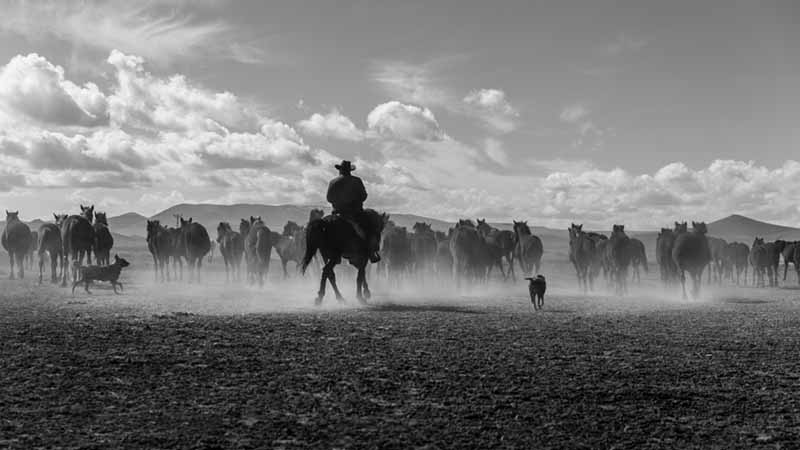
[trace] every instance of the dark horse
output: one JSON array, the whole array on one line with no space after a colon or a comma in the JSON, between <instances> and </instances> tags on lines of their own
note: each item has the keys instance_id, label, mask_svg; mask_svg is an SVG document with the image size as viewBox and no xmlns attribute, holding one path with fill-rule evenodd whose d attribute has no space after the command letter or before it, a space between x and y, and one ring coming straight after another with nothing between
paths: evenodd
<instances>
[{"instance_id":1,"label":"dark horse","mask_svg":"<svg viewBox=\"0 0 800 450\"><path fill-rule=\"evenodd\" d=\"M422 222L416 222L413 227L413 233L409 235L411 244L413 272L424 281L425 277L433 273L433 267L436 255L437 245L437 241L430 224Z\"/></svg>"},{"instance_id":2,"label":"dark horse","mask_svg":"<svg viewBox=\"0 0 800 450\"><path fill-rule=\"evenodd\" d=\"M50 261L51 269L51 283L58 283L58 264L62 258L63 246L61 238L60 226L62 222L68 216L54 214L55 223L45 223L40 226L38 232L38 250L39 282L41 285L44 271L44 254L47 253ZM61 270L64 270L62 266Z\"/></svg>"},{"instance_id":3,"label":"dark horse","mask_svg":"<svg viewBox=\"0 0 800 450\"><path fill-rule=\"evenodd\" d=\"M531 277L537 275L541 266L541 261L543 254L543 245L541 239L537 236L533 235L526 221L513 221L513 228L515 235L515 247L512 260L516 260L520 267L523 276Z\"/></svg>"},{"instance_id":4,"label":"dark horse","mask_svg":"<svg viewBox=\"0 0 800 450\"><path fill-rule=\"evenodd\" d=\"M244 249L248 276L248 280L253 283L258 280L259 286L263 286L265 276L268 271L270 262L272 247L272 234L269 228L265 225L260 216L255 218L251 216L249 222L240 224L240 231L248 231L244 238ZM242 222L246 222L243 218Z\"/></svg>"},{"instance_id":5,"label":"dark horse","mask_svg":"<svg viewBox=\"0 0 800 450\"><path fill-rule=\"evenodd\" d=\"M641 269L644 269L645 273L649 273L649 270L645 246L641 240L632 237L629 242L631 255L632 275L632 281L639 283L641 283Z\"/></svg>"},{"instance_id":6,"label":"dark horse","mask_svg":"<svg viewBox=\"0 0 800 450\"><path fill-rule=\"evenodd\" d=\"M666 228L662 228L657 238L656 245L656 260L659 266L661 279L665 286L672 284L677 278L677 267L672 257L672 250L674 246L676 234L672 229Z\"/></svg>"},{"instance_id":7,"label":"dark horse","mask_svg":"<svg viewBox=\"0 0 800 450\"><path fill-rule=\"evenodd\" d=\"M449 243L453 264L452 263L453 275L457 285L460 286L462 278L471 279L485 279L484 240L482 238L471 220L459 220L454 229L451 237Z\"/></svg>"},{"instance_id":8,"label":"dark horse","mask_svg":"<svg viewBox=\"0 0 800 450\"><path fill-rule=\"evenodd\" d=\"M781 253L783 257L784 263L784 270L783 281L786 282L789 265L791 263L795 264L795 270L798 271L798 264L800 264L800 261L797 261L794 257L796 247L800 244L797 240L793 242L788 242ZM800 277L798 281L800 284Z\"/></svg>"},{"instance_id":9,"label":"dark horse","mask_svg":"<svg viewBox=\"0 0 800 450\"><path fill-rule=\"evenodd\" d=\"M741 282L741 276L744 272L744 281L747 285L747 271L748 259L750 251L749 247L745 244L737 242L727 244L724 254L727 267L732 282L733 280L734 271L736 275L736 279L735 281L738 286Z\"/></svg>"},{"instance_id":10,"label":"dark horse","mask_svg":"<svg viewBox=\"0 0 800 450\"><path fill-rule=\"evenodd\" d=\"M13 212L6 211L6 224L1 239L3 248L7 250L9 254L10 264L10 273L9 278L14 280L14 265L17 264L19 271L19 279L24 278L24 261L29 249L31 245L31 232L29 227L19 220L19 211Z\"/></svg>"},{"instance_id":11,"label":"dark horse","mask_svg":"<svg viewBox=\"0 0 800 450\"><path fill-rule=\"evenodd\" d=\"M70 271L74 282L77 278L77 267L83 265L83 258L86 257L86 265L91 265L91 253L94 242L94 230L92 223L94 216L94 206L85 207L81 205L82 215L71 215L62 221L61 226L61 235L63 248L62 259L62 286L67 287L67 275ZM76 261L77 265L70 263Z\"/></svg>"},{"instance_id":12,"label":"dark horse","mask_svg":"<svg viewBox=\"0 0 800 450\"><path fill-rule=\"evenodd\" d=\"M383 256L382 260L380 264L385 270L385 277L391 282L398 285L403 277L409 275L413 264L413 251L411 238L406 228L395 226L393 222L389 220L385 225L382 242Z\"/></svg>"},{"instance_id":13,"label":"dark horse","mask_svg":"<svg viewBox=\"0 0 800 450\"><path fill-rule=\"evenodd\" d=\"M100 212L95 214L94 233L94 252L97 264L98 266L110 265L110 252L113 246L114 240L109 229L106 213Z\"/></svg>"},{"instance_id":14,"label":"dark horse","mask_svg":"<svg viewBox=\"0 0 800 450\"><path fill-rule=\"evenodd\" d=\"M154 264L154 272L155 280L158 281L160 271L160 282L169 281L170 277L170 270L169 263L174 251L174 244L175 240L172 232L164 226L160 224L159 220L147 220L147 238L148 248L153 258Z\"/></svg>"},{"instance_id":15,"label":"dark horse","mask_svg":"<svg viewBox=\"0 0 800 450\"><path fill-rule=\"evenodd\" d=\"M695 299L699 296L703 271L707 266L711 260L711 252L706 235L707 229L705 222L693 222L693 232L688 232L685 223L681 224L676 224L676 237L672 252L673 260L677 268L677 272L681 282L683 299L687 298L685 285L686 281L685 272L689 272L692 278L692 297Z\"/></svg>"},{"instance_id":16,"label":"dark horse","mask_svg":"<svg viewBox=\"0 0 800 450\"><path fill-rule=\"evenodd\" d=\"M189 283L195 279L200 283L200 274L203 260L210 250L210 238L208 233L204 226L198 223L193 222L192 217L185 221L181 216L180 221L180 229L181 241L184 246L184 256L187 262L189 273Z\"/></svg>"},{"instance_id":17,"label":"dark horse","mask_svg":"<svg viewBox=\"0 0 800 450\"><path fill-rule=\"evenodd\" d=\"M569 234L569 258L576 270L579 286L586 293L590 288L593 289L593 278L590 271L593 262L596 256L595 241L582 230L582 225L576 225L573 222L568 230Z\"/></svg>"},{"instance_id":18,"label":"dark horse","mask_svg":"<svg viewBox=\"0 0 800 450\"><path fill-rule=\"evenodd\" d=\"M712 283L712 280L718 282L718 285L722 283L724 268L724 254L727 243L724 239L713 237L708 237L709 246L711 253L711 260L708 273L708 284Z\"/></svg>"},{"instance_id":19,"label":"dark horse","mask_svg":"<svg viewBox=\"0 0 800 450\"><path fill-rule=\"evenodd\" d=\"M233 278L238 281L241 276L240 268L244 250L244 240L242 236L239 232L234 231L228 222L220 222L217 228L218 235L217 240L219 251L223 259L226 271L226 280L231 281L230 271L233 271Z\"/></svg>"},{"instance_id":20,"label":"dark horse","mask_svg":"<svg viewBox=\"0 0 800 450\"><path fill-rule=\"evenodd\" d=\"M284 228L282 233L275 242L275 250L281 260L284 278L288 278L287 265L289 261L295 262L299 266L305 251L305 229L292 221L288 221Z\"/></svg>"},{"instance_id":21,"label":"dark horse","mask_svg":"<svg viewBox=\"0 0 800 450\"><path fill-rule=\"evenodd\" d=\"M375 241L369 243L358 235L348 221L337 216L329 216L311 221L306 232L306 250L301 265L303 274L318 250L321 254L324 265L322 271L320 286L316 300L316 305L320 304L325 294L326 283L329 279L338 300L342 302L343 298L336 284L334 267L341 262L343 258L347 259L358 271L356 283L357 297L359 301L363 303L371 296L366 279L366 266L369 261L369 247L380 249L380 237L388 216L378 213L371 209L365 209L362 216L367 235Z\"/></svg>"},{"instance_id":22,"label":"dark horse","mask_svg":"<svg viewBox=\"0 0 800 450\"><path fill-rule=\"evenodd\" d=\"M608 240L608 245L605 252L610 269L610 276L615 286L616 294L623 295L628 292L627 283L628 269L633 259L632 248L629 237L624 233L624 225L618 225L614 224L612 230L612 232Z\"/></svg>"},{"instance_id":23,"label":"dark horse","mask_svg":"<svg viewBox=\"0 0 800 450\"><path fill-rule=\"evenodd\" d=\"M499 267L505 280L510 275L515 282L516 278L513 265L514 256L514 252L516 245L516 237L514 232L509 230L500 230L488 224L485 219L477 219L477 228L484 240L490 256L493 260L489 268L489 272L495 263ZM505 257L509 267L508 275L504 271L502 261Z\"/></svg>"}]
</instances>

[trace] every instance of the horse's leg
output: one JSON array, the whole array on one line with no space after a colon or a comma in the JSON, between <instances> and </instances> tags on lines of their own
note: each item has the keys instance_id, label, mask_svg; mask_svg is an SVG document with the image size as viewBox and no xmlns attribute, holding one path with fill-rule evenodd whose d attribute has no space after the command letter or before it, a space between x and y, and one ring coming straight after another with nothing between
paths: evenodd
<instances>
[{"instance_id":1,"label":"horse's leg","mask_svg":"<svg viewBox=\"0 0 800 450\"><path fill-rule=\"evenodd\" d=\"M202 281L202 265L204 257L200 256L196 261L195 272L196 283L200 284Z\"/></svg>"},{"instance_id":2,"label":"horse's leg","mask_svg":"<svg viewBox=\"0 0 800 450\"><path fill-rule=\"evenodd\" d=\"M687 300L687 297L685 285L686 280L684 270L680 268L679 269L679 278L681 283L682 291L682 296L683 300Z\"/></svg>"},{"instance_id":3,"label":"horse's leg","mask_svg":"<svg viewBox=\"0 0 800 450\"><path fill-rule=\"evenodd\" d=\"M341 294L338 288L336 281L336 277L333 268L334 267L336 263L334 262L330 269L328 278L333 288L336 295L337 300L341 301L340 302L344 301L344 297Z\"/></svg>"},{"instance_id":4,"label":"horse's leg","mask_svg":"<svg viewBox=\"0 0 800 450\"><path fill-rule=\"evenodd\" d=\"M316 297L315 304L320 305L325 295L326 285L327 279L330 271L327 262L322 270L321 275L320 284L317 299Z\"/></svg>"},{"instance_id":5,"label":"horse's leg","mask_svg":"<svg viewBox=\"0 0 800 450\"><path fill-rule=\"evenodd\" d=\"M289 275L287 269L287 267L288 259L283 259L285 258L281 257L281 261L283 273L283 278L285 279L283 280L288 279Z\"/></svg>"},{"instance_id":6,"label":"horse's leg","mask_svg":"<svg viewBox=\"0 0 800 450\"><path fill-rule=\"evenodd\" d=\"M371 293L369 287L368 287L366 270L364 268L364 274L362 279L363 295L365 300L369 300L371 297Z\"/></svg>"},{"instance_id":7,"label":"horse's leg","mask_svg":"<svg viewBox=\"0 0 800 450\"><path fill-rule=\"evenodd\" d=\"M15 280L14 269L15 259L15 255L13 251L10 251L9 254L10 271L9 275L9 279L13 280L14 278Z\"/></svg>"},{"instance_id":8,"label":"horse's leg","mask_svg":"<svg viewBox=\"0 0 800 450\"><path fill-rule=\"evenodd\" d=\"M362 284L365 277L365 271L364 266L359 264L357 267L356 288L356 296L359 302L363 304L366 302L363 296L362 289Z\"/></svg>"}]
</instances>

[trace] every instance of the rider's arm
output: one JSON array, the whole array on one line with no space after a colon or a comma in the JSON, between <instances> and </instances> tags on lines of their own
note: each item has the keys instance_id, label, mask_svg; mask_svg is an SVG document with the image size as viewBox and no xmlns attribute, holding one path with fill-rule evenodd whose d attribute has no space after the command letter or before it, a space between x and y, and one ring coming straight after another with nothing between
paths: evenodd
<instances>
[{"instance_id":1,"label":"rider's arm","mask_svg":"<svg viewBox=\"0 0 800 450\"><path fill-rule=\"evenodd\" d=\"M333 194L332 196L333 192L332 185L334 184L331 182L328 187L326 198L329 203L333 203L333 198L332 200Z\"/></svg>"},{"instance_id":2,"label":"rider's arm","mask_svg":"<svg viewBox=\"0 0 800 450\"><path fill-rule=\"evenodd\" d=\"M359 185L361 201L363 202L364 201L367 199L367 193L363 183L362 180L359 179Z\"/></svg>"}]
</instances>

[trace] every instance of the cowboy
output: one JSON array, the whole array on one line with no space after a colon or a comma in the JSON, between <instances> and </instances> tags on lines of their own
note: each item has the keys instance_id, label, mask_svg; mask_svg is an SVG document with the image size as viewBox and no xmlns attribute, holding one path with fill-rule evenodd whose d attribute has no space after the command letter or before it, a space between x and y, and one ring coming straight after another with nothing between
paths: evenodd
<instances>
[{"instance_id":1,"label":"cowboy","mask_svg":"<svg viewBox=\"0 0 800 450\"><path fill-rule=\"evenodd\" d=\"M335 168L339 171L339 175L330 182L327 193L327 201L331 203L333 208L333 214L340 216L350 223L358 236L369 243L373 240L368 239L363 226L359 222L363 208L363 204L367 197L367 192L361 179L351 174L357 168L349 161L345 160L340 164L336 164ZM381 260L376 248L368 248L371 262L375 263ZM372 247L374 244L367 244Z\"/></svg>"}]
</instances>

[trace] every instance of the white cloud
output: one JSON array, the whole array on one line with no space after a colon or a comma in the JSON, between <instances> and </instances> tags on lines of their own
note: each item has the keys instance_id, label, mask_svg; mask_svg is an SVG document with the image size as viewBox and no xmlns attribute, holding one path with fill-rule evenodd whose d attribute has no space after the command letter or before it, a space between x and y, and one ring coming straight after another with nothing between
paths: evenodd
<instances>
[{"instance_id":1,"label":"white cloud","mask_svg":"<svg viewBox=\"0 0 800 450\"><path fill-rule=\"evenodd\" d=\"M401 103L397 101L391 101L377 106L368 114L367 121L368 127L380 135L392 139L398 139L414 141L441 141L445 136L432 112L427 108Z\"/></svg>"},{"instance_id":2,"label":"white cloud","mask_svg":"<svg viewBox=\"0 0 800 450\"><path fill-rule=\"evenodd\" d=\"M321 137L332 137L338 139L356 142L363 140L366 134L354 124L351 119L334 109L325 115L317 113L312 114L308 119L301 120L296 124L304 131L309 134Z\"/></svg>"},{"instance_id":3,"label":"white cloud","mask_svg":"<svg viewBox=\"0 0 800 450\"><path fill-rule=\"evenodd\" d=\"M508 100L504 91L497 89L481 89L472 91L465 96L463 101L472 112L479 117L492 129L502 133L507 133L512 131L517 127L516 120L519 116L519 112L511 104Z\"/></svg>"},{"instance_id":4,"label":"white cloud","mask_svg":"<svg viewBox=\"0 0 800 450\"><path fill-rule=\"evenodd\" d=\"M112 119L116 125L158 130L172 130L176 131L201 130L218 132L237 131L254 131L260 127L260 116L231 92L214 92L192 84L183 75L174 75L166 79L152 75L144 69L144 62L142 58L113 50L108 58L108 62L116 69L116 88L108 100Z\"/></svg>"},{"instance_id":5,"label":"white cloud","mask_svg":"<svg viewBox=\"0 0 800 450\"><path fill-rule=\"evenodd\" d=\"M65 79L63 68L52 64L43 57L33 53L26 56L18 55L12 58L0 71L0 105L8 114L21 113L33 120L59 126L93 126L108 124L106 96L92 83L88 83L81 87Z\"/></svg>"},{"instance_id":6,"label":"white cloud","mask_svg":"<svg viewBox=\"0 0 800 450\"><path fill-rule=\"evenodd\" d=\"M590 111L582 104L575 104L568 106L564 107L560 115L560 119L564 122L573 124L580 121L584 118L589 115Z\"/></svg>"}]
</instances>

